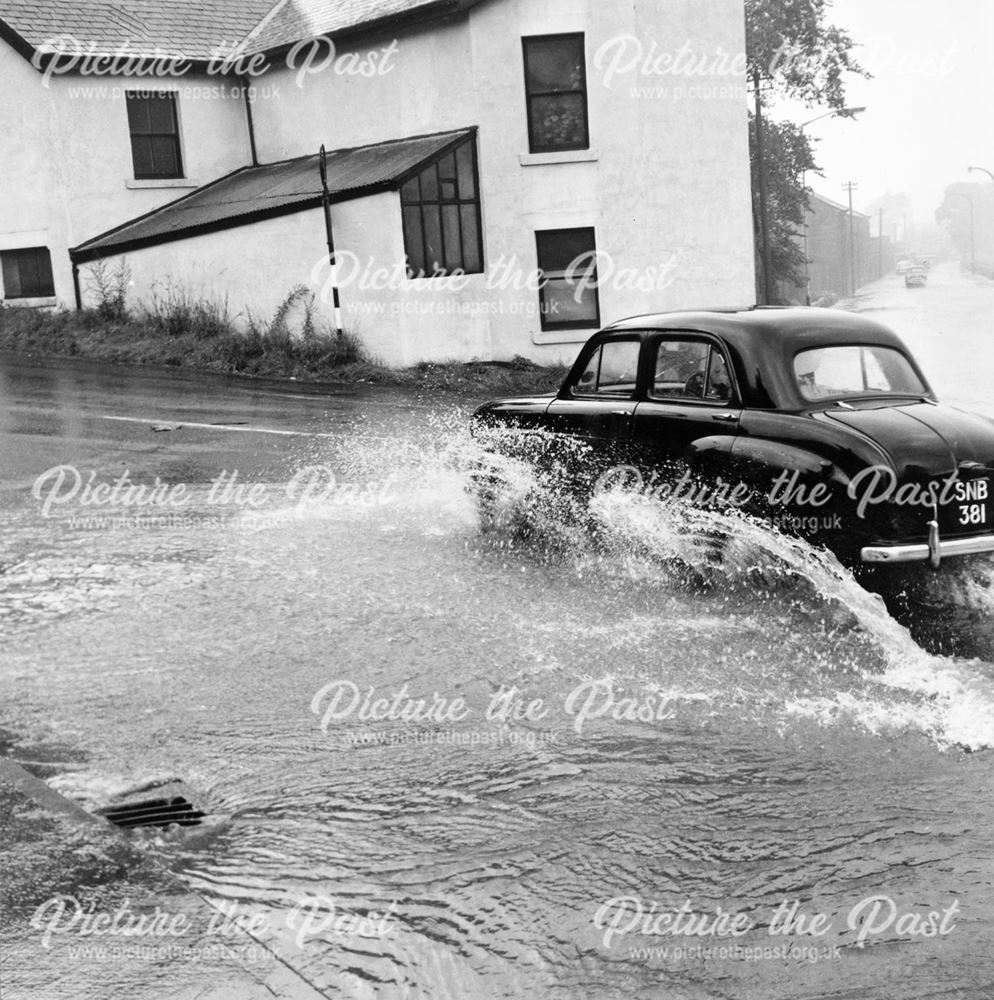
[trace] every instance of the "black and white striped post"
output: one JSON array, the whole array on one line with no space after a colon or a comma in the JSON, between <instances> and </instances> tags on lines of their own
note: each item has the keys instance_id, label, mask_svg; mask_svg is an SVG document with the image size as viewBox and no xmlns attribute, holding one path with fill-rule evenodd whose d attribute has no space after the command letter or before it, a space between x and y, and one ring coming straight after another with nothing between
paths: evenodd
<instances>
[{"instance_id":1,"label":"black and white striped post","mask_svg":"<svg viewBox=\"0 0 994 1000\"><path fill-rule=\"evenodd\" d=\"M330 195L327 179L326 149L322 144L319 155L319 163L323 194L323 206L326 230L329 266L331 270L333 305L336 336L341 337L343 332L341 318L341 313L339 289L337 279L337 271L331 218Z\"/></svg>"}]
</instances>

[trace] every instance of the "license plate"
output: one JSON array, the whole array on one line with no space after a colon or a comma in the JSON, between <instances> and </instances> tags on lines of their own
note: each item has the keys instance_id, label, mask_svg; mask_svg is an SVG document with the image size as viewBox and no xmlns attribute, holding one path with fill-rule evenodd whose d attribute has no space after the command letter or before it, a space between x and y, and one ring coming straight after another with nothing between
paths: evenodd
<instances>
[{"instance_id":1,"label":"license plate","mask_svg":"<svg viewBox=\"0 0 994 1000\"><path fill-rule=\"evenodd\" d=\"M987 476L956 480L946 492L949 499L939 509L939 520L940 532L944 534L984 532L994 520L994 494L992 494L991 481Z\"/></svg>"}]
</instances>

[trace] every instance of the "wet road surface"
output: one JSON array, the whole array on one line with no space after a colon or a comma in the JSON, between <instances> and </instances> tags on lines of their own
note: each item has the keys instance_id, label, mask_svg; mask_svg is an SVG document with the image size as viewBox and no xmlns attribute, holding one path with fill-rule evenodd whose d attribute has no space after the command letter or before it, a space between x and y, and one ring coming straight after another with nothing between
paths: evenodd
<instances>
[{"instance_id":1,"label":"wet road surface","mask_svg":"<svg viewBox=\"0 0 994 1000\"><path fill-rule=\"evenodd\" d=\"M143 856L200 899L237 917L307 990L343 997L839 998L989 997L994 983L991 770L994 724L991 564L977 559L876 597L828 557L759 529L739 529L721 564L702 571L710 530L730 526L617 501L602 511L606 537L597 545L551 518L529 539L481 531L464 485L473 447L465 432L466 406L384 393L7 361L0 365L3 398L2 724L14 758L44 760L48 783L93 809L130 787L177 781L209 820L185 832L128 834ZM141 956L79 957L79 927L56 927L46 950L36 908L52 897L52 883L33 871L3 921L12 994L84 997L163 995L157 967ZM976 346L994 289L946 271L910 293L890 280L859 302L907 337L945 398L982 396L975 372L927 335L936 315L958 316L954 337ZM224 976L196 951L168 963L172 996L195 997ZM185 487L181 502L134 507L109 499L132 483ZM128 877L124 868L73 886L78 895ZM121 896L94 895L103 910Z\"/></svg>"}]
</instances>

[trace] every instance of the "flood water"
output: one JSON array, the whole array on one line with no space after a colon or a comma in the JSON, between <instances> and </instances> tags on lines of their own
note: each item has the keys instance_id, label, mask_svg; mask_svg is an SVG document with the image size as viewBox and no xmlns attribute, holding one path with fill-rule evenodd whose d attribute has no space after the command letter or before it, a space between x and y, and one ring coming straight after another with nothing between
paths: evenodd
<instances>
[{"instance_id":1,"label":"flood water","mask_svg":"<svg viewBox=\"0 0 994 1000\"><path fill-rule=\"evenodd\" d=\"M183 835L130 834L202 898L260 918L257 937L308 984L331 997L775 999L828 997L989 997L994 979L991 785L994 774L994 564L982 559L948 565L936 574L860 584L829 556L754 526L620 496L603 501L596 540L539 511L533 532L482 531L466 488L474 447L465 430L467 407L413 401L379 408L336 398L330 436L279 437L279 451L238 480L264 488L220 502L218 451L170 444L170 460L144 452L143 467L190 488L181 523L128 521L135 511L57 504L46 513L24 478L3 493L1 725L26 740L74 748L50 783L80 802L101 804L115 788L178 777L209 822ZM107 969L52 967L54 955L37 948L29 956L67 995L100 996ZM173 996L200 996L196 968L172 970ZM334 471L337 488L301 504L303 489L318 490L315 468ZM159 996L155 977L130 971L131 996ZM123 468L120 455L79 465L108 480ZM323 916L366 916L363 928ZM29 949L38 933L25 926L19 943ZM683 910L683 925L659 918ZM715 531L731 538L715 553ZM92 374L78 372L80 397Z\"/></svg>"}]
</instances>

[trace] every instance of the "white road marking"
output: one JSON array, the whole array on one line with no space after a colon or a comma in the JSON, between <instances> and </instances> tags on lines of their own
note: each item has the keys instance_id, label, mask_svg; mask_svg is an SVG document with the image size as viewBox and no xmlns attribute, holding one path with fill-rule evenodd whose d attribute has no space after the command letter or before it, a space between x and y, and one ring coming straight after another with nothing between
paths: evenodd
<instances>
[{"instance_id":1,"label":"white road marking","mask_svg":"<svg viewBox=\"0 0 994 1000\"><path fill-rule=\"evenodd\" d=\"M202 423L186 421L180 421L176 429L188 427L209 429L217 431L223 431L286 436L303 436L325 438L342 437L341 432L337 433L310 432L251 427L209 423ZM100 415L101 419L161 426L164 421L150 419L108 415Z\"/></svg>"}]
</instances>

